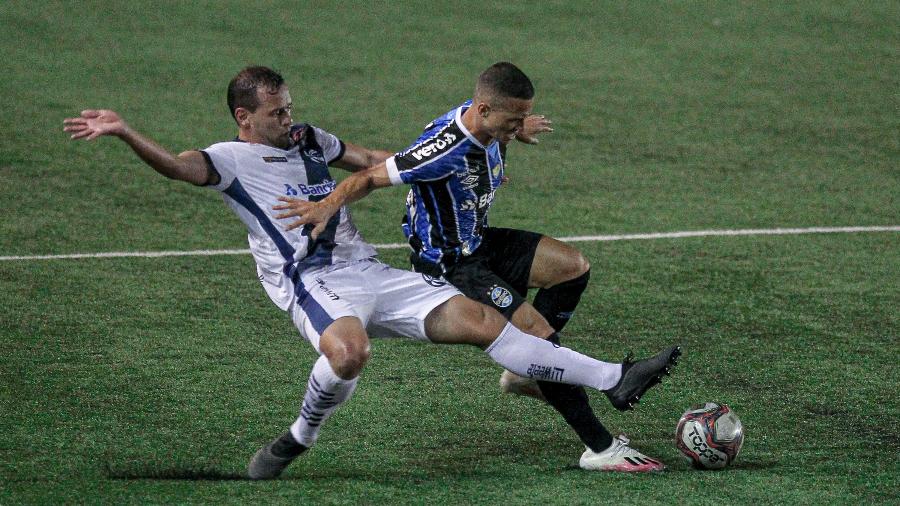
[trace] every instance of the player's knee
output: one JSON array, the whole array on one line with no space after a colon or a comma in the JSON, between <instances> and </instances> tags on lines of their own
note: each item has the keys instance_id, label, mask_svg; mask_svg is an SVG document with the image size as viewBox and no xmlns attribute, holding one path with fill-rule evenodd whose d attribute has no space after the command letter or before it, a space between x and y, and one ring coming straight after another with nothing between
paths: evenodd
<instances>
[{"instance_id":1,"label":"player's knee","mask_svg":"<svg viewBox=\"0 0 900 506\"><path fill-rule=\"evenodd\" d=\"M479 303L476 311L475 322L477 328L483 330L484 337L496 338L506 325L508 321L504 316L491 307L484 304Z\"/></svg>"},{"instance_id":2,"label":"player's knee","mask_svg":"<svg viewBox=\"0 0 900 506\"><path fill-rule=\"evenodd\" d=\"M497 311L486 305L471 299L466 298L460 301L459 312L452 316L459 321L463 329L462 334L470 337L467 343L479 346L486 346L498 336L506 324L506 319Z\"/></svg>"},{"instance_id":3,"label":"player's knee","mask_svg":"<svg viewBox=\"0 0 900 506\"><path fill-rule=\"evenodd\" d=\"M425 322L426 335L432 342L454 344L469 344L483 348L491 344L501 332L506 324L506 320L500 313L485 305L462 296L456 296L436 308L426 317Z\"/></svg>"},{"instance_id":4,"label":"player's knee","mask_svg":"<svg viewBox=\"0 0 900 506\"><path fill-rule=\"evenodd\" d=\"M367 338L365 339L343 339L323 350L335 374L343 379L351 379L360 375L370 356L370 346Z\"/></svg>"},{"instance_id":5,"label":"player's knee","mask_svg":"<svg viewBox=\"0 0 900 506\"><path fill-rule=\"evenodd\" d=\"M578 278L589 272L591 265L579 250L574 250L572 254L568 257L568 261L564 263L562 271L559 278L558 283L564 282Z\"/></svg>"},{"instance_id":6,"label":"player's knee","mask_svg":"<svg viewBox=\"0 0 900 506\"><path fill-rule=\"evenodd\" d=\"M591 266L588 261L579 251L572 249L571 254L559 258L559 260L547 274L545 283L537 287L541 288L552 288L556 286L582 278L588 278Z\"/></svg>"},{"instance_id":7,"label":"player's knee","mask_svg":"<svg viewBox=\"0 0 900 506\"><path fill-rule=\"evenodd\" d=\"M362 371L370 356L370 351L368 346L360 347L353 345L341 350L336 361L338 363L332 363L332 367L337 375L343 379L351 379L357 377Z\"/></svg>"},{"instance_id":8,"label":"player's knee","mask_svg":"<svg viewBox=\"0 0 900 506\"><path fill-rule=\"evenodd\" d=\"M545 338L554 332L551 326L543 319L532 318L527 320L523 325L517 326L522 331L528 334L542 338Z\"/></svg>"},{"instance_id":9,"label":"player's knee","mask_svg":"<svg viewBox=\"0 0 900 506\"><path fill-rule=\"evenodd\" d=\"M517 309L512 318L512 323L523 332L538 337L545 338L551 335L555 331L540 313L527 303L525 303Z\"/></svg>"},{"instance_id":10,"label":"player's knee","mask_svg":"<svg viewBox=\"0 0 900 506\"><path fill-rule=\"evenodd\" d=\"M589 272L591 268L589 261L585 258L581 252L578 252L577 257L576 266L577 264L577 277Z\"/></svg>"}]
</instances>

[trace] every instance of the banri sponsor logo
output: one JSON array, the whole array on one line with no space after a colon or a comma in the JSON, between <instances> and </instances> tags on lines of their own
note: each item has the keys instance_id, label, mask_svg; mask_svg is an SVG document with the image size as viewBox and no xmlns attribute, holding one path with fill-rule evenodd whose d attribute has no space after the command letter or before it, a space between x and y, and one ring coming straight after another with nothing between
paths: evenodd
<instances>
[{"instance_id":1,"label":"banri sponsor logo","mask_svg":"<svg viewBox=\"0 0 900 506\"><path fill-rule=\"evenodd\" d=\"M440 151L449 146L449 145L458 138L452 133L446 132L439 137L429 140L428 143L423 145L417 149L411 150L410 154L418 161L419 161Z\"/></svg>"},{"instance_id":2,"label":"banri sponsor logo","mask_svg":"<svg viewBox=\"0 0 900 506\"><path fill-rule=\"evenodd\" d=\"M299 194L306 195L326 195L331 193L336 187L336 182L333 180L329 180L322 183L313 185L308 185L300 183L297 184L299 191L289 184L284 184L285 188L285 194L289 196L295 196Z\"/></svg>"},{"instance_id":3,"label":"banri sponsor logo","mask_svg":"<svg viewBox=\"0 0 900 506\"><path fill-rule=\"evenodd\" d=\"M319 184L311 185L298 184L301 193L305 195L323 195L331 193L336 187L336 182L333 180L329 180Z\"/></svg>"}]
</instances>

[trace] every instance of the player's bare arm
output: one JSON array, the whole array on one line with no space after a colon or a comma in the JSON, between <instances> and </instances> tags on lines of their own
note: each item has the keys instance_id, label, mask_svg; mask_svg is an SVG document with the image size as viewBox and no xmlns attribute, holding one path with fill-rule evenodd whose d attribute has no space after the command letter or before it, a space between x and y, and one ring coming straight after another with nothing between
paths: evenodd
<instances>
[{"instance_id":1,"label":"player's bare arm","mask_svg":"<svg viewBox=\"0 0 900 506\"><path fill-rule=\"evenodd\" d=\"M102 136L114 136L119 138L131 147L138 156L155 170L166 177L191 183L195 185L215 184L218 176L209 167L200 151L187 151L175 156L150 139L133 129L113 110L83 110L79 117L65 119L63 131L71 133L72 140L83 139L89 141Z\"/></svg>"},{"instance_id":2,"label":"player's bare arm","mask_svg":"<svg viewBox=\"0 0 900 506\"><path fill-rule=\"evenodd\" d=\"M362 171L355 172L342 181L328 197L318 202L312 202L284 196L277 198L285 203L273 206L274 210L285 211L275 216L279 219L284 219L296 217L299 219L287 225L285 230L291 230L309 224L314 225L310 235L315 239L325 227L332 216L344 205L363 198L375 189L391 186L385 162L381 162L375 166Z\"/></svg>"},{"instance_id":3,"label":"player's bare arm","mask_svg":"<svg viewBox=\"0 0 900 506\"><path fill-rule=\"evenodd\" d=\"M330 164L334 166L348 171L355 172L374 166L384 161L394 154L387 151L377 150L373 150L349 143L345 143L345 150L343 156Z\"/></svg>"},{"instance_id":4,"label":"player's bare arm","mask_svg":"<svg viewBox=\"0 0 900 506\"><path fill-rule=\"evenodd\" d=\"M552 121L543 115L532 114L526 117L523 123L522 129L516 135L516 139L521 142L527 144L539 144L538 134L553 132Z\"/></svg>"}]
</instances>

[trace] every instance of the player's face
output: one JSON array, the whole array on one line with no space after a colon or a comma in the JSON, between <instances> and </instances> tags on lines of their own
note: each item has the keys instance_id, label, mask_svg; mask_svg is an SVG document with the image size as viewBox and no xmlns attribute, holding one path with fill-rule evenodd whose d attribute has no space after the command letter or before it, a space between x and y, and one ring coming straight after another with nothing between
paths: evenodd
<instances>
[{"instance_id":1,"label":"player's face","mask_svg":"<svg viewBox=\"0 0 900 506\"><path fill-rule=\"evenodd\" d=\"M482 128L489 133L491 137L501 142L508 142L514 139L516 135L523 127L525 118L532 113L533 100L510 98L495 99L488 107L487 114L483 115Z\"/></svg>"},{"instance_id":2,"label":"player's face","mask_svg":"<svg viewBox=\"0 0 900 506\"><path fill-rule=\"evenodd\" d=\"M292 122L292 101L287 86L282 85L275 93L270 93L264 89L258 89L257 92L260 103L256 110L248 115L252 137L255 142L272 146L282 149L287 149L290 145L289 133Z\"/></svg>"}]
</instances>

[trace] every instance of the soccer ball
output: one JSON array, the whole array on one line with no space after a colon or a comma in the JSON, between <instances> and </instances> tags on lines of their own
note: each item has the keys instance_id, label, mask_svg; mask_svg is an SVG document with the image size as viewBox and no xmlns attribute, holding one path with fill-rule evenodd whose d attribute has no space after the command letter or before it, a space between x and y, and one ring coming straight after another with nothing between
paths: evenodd
<instances>
[{"instance_id":1,"label":"soccer ball","mask_svg":"<svg viewBox=\"0 0 900 506\"><path fill-rule=\"evenodd\" d=\"M695 405L681 416L676 429L676 446L697 469L720 469L730 465L737 457L743 444L743 426L737 415L725 404L709 402L702 405Z\"/></svg>"}]
</instances>

